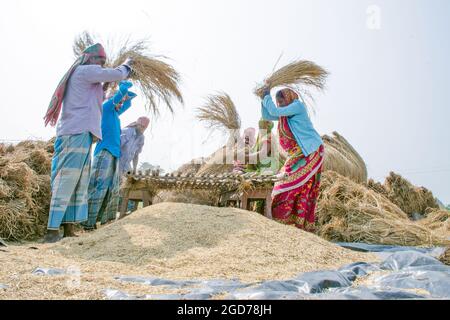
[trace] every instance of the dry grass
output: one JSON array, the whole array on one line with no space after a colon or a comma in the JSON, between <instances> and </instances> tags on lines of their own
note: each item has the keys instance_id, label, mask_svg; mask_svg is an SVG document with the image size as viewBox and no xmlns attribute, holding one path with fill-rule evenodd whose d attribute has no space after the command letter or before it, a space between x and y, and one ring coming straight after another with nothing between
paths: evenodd
<instances>
[{"instance_id":1,"label":"dry grass","mask_svg":"<svg viewBox=\"0 0 450 320\"><path fill-rule=\"evenodd\" d=\"M450 247L447 247L446 251L439 257L439 260L443 263L450 266Z\"/></svg>"},{"instance_id":2,"label":"dry grass","mask_svg":"<svg viewBox=\"0 0 450 320\"><path fill-rule=\"evenodd\" d=\"M363 242L373 244L400 245L409 246L428 246L448 244L449 242L445 237L420 224L411 222L403 211L384 196L334 172L328 171L323 174L321 186L321 193L317 210L318 223L318 234L322 237L331 241L356 242Z\"/></svg>"},{"instance_id":3,"label":"dry grass","mask_svg":"<svg viewBox=\"0 0 450 320\"><path fill-rule=\"evenodd\" d=\"M106 67L116 67L120 65L129 57L134 58L133 71L129 78L139 87L145 99L147 108L156 114L159 112L159 102L162 101L172 113L173 111L173 99L177 100L183 104L183 97L179 87L181 80L180 74L175 70L173 66L164 61L168 59L163 56L156 56L150 53L148 39L133 42L126 40L117 45L110 41L110 48L104 49L109 51ZM95 37L85 32L75 39L74 48L74 53L77 57L83 52L86 47L95 43ZM114 90L116 83L109 89Z\"/></svg>"},{"instance_id":4,"label":"dry grass","mask_svg":"<svg viewBox=\"0 0 450 320\"><path fill-rule=\"evenodd\" d=\"M362 158L346 139L334 131L332 137L325 135L322 137L325 146L324 169L334 171L358 183L363 183L367 181L368 176L366 164Z\"/></svg>"},{"instance_id":5,"label":"dry grass","mask_svg":"<svg viewBox=\"0 0 450 320\"><path fill-rule=\"evenodd\" d=\"M223 92L220 92L215 95L211 95L207 97L204 105L198 108L197 113L197 119L202 122L206 123L207 127L212 130L218 129L221 130L239 130L241 127L241 120L238 112L235 105L229 95Z\"/></svg>"},{"instance_id":6,"label":"dry grass","mask_svg":"<svg viewBox=\"0 0 450 320\"><path fill-rule=\"evenodd\" d=\"M0 158L0 237L6 240L11 241L30 240L38 238L44 234L46 227L51 193L50 186L50 170L52 154L46 150L50 149L51 142L48 143L40 141L24 141L15 146L13 152L5 154Z\"/></svg>"},{"instance_id":7,"label":"dry grass","mask_svg":"<svg viewBox=\"0 0 450 320\"><path fill-rule=\"evenodd\" d=\"M327 71L313 62L302 60L295 61L281 68L265 79L263 83L254 90L255 95L262 97L265 88L272 89L276 87L285 86L289 87L296 86L305 86L312 87L323 90L325 86L326 79L328 75Z\"/></svg>"},{"instance_id":8,"label":"dry grass","mask_svg":"<svg viewBox=\"0 0 450 320\"><path fill-rule=\"evenodd\" d=\"M450 212L447 210L433 209L429 208L426 212L426 218L418 221L418 224L422 225L434 231L435 233L440 234L444 237L450 238Z\"/></svg>"},{"instance_id":9,"label":"dry grass","mask_svg":"<svg viewBox=\"0 0 450 320\"><path fill-rule=\"evenodd\" d=\"M439 208L439 207L432 193L428 190L422 187L416 187L407 180L401 176L392 172L386 179L384 185L388 193L388 198L397 205L405 212L410 215L414 213L425 213L428 208Z\"/></svg>"}]
</instances>

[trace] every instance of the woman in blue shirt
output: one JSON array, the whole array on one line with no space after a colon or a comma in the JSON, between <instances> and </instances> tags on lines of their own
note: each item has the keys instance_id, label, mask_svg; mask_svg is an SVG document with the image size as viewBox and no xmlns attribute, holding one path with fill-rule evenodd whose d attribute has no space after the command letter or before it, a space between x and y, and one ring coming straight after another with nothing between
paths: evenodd
<instances>
[{"instance_id":1,"label":"woman in blue shirt","mask_svg":"<svg viewBox=\"0 0 450 320\"><path fill-rule=\"evenodd\" d=\"M94 153L94 159L90 179L88 192L89 196L88 203L88 221L81 223L85 230L92 230L96 228L97 220L103 224L115 220L118 210L119 201L120 181L119 160L121 156L120 142L121 128L120 116L131 107L131 100L137 96L128 89L132 86L131 82L125 81L121 81L118 92L103 104L102 125L102 135L103 139L97 144Z\"/></svg>"},{"instance_id":2,"label":"woman in blue shirt","mask_svg":"<svg viewBox=\"0 0 450 320\"><path fill-rule=\"evenodd\" d=\"M278 126L280 145L288 156L286 161L280 172L283 178L275 184L272 195L273 200L272 209L272 216L275 220L284 224L292 225L310 232L314 232L315 222L315 208L319 193L320 179L323 163L324 149L322 139L313 126L307 112L305 104L300 101L297 93L290 89L284 89L276 93L276 100L278 107L273 103L269 90L265 91L261 109L264 120L279 121Z\"/></svg>"}]
</instances>

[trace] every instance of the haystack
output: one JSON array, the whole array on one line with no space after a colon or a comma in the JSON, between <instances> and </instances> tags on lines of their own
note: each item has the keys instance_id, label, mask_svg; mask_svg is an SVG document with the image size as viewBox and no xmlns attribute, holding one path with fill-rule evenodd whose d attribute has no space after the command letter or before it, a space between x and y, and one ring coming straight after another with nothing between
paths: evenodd
<instances>
[{"instance_id":1,"label":"haystack","mask_svg":"<svg viewBox=\"0 0 450 320\"><path fill-rule=\"evenodd\" d=\"M425 188L421 187L416 187L407 180L398 174L391 172L385 181L384 186L386 190L388 198L394 203L398 205L403 211L409 215L416 213L424 214L428 208L438 209L439 206L431 192Z\"/></svg>"},{"instance_id":2,"label":"haystack","mask_svg":"<svg viewBox=\"0 0 450 320\"><path fill-rule=\"evenodd\" d=\"M325 148L324 170L329 170L334 171L345 177L346 177L357 183L363 183L367 182L368 174L366 164L362 158L346 139L337 132L333 132L333 136L324 135L322 138L324 142Z\"/></svg>"},{"instance_id":3,"label":"haystack","mask_svg":"<svg viewBox=\"0 0 450 320\"><path fill-rule=\"evenodd\" d=\"M119 44L114 41L108 41L109 47L104 49L108 51L108 59L106 63L106 67L116 67L123 63L129 57L134 59L133 69L130 78L138 87L142 93L146 103L147 108L157 114L159 111L159 102L164 103L172 113L173 111L173 100L177 100L183 104L183 97L180 88L181 77L174 67L165 61L168 58L161 56L156 56L150 53L148 39L132 42L126 40ZM74 55L77 57L89 46L98 42L95 37L84 31L80 36L76 38L73 47ZM108 89L115 90L116 83Z\"/></svg>"},{"instance_id":4,"label":"haystack","mask_svg":"<svg viewBox=\"0 0 450 320\"><path fill-rule=\"evenodd\" d=\"M50 170L52 153L48 151L51 142L35 141L24 141L13 147L13 151L2 155L0 159L0 238L10 241L30 240L35 239L43 235L46 227L50 201Z\"/></svg>"},{"instance_id":5,"label":"haystack","mask_svg":"<svg viewBox=\"0 0 450 320\"><path fill-rule=\"evenodd\" d=\"M318 235L330 241L355 242L362 242L372 244L401 245L408 246L428 246L448 244L448 240L427 227L410 221L406 213L384 196L332 171L326 171L323 175L321 186L321 193L317 210L317 217Z\"/></svg>"}]
</instances>

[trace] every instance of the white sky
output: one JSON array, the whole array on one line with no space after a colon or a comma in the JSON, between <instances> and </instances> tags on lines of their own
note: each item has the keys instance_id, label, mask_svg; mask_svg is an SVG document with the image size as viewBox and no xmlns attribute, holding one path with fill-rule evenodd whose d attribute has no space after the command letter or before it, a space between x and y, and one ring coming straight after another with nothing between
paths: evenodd
<instances>
[{"instance_id":1,"label":"white sky","mask_svg":"<svg viewBox=\"0 0 450 320\"><path fill-rule=\"evenodd\" d=\"M313 60L331 71L327 92L316 97L316 113L312 120L321 134L337 131L349 140L367 162L370 177L381 180L391 171L399 172L414 183L429 188L445 203L450 203L450 132L449 127L450 39L447 33L450 28L450 2L446 0L343 0L339 1L297 0L268 1L208 0L177 1L173 0L85 1L3 1L0 13L0 61L2 97L1 101L0 140L20 140L30 138L51 138L54 134L54 128L44 128L42 119L57 83L73 61L72 44L75 36L85 30L99 34L105 38L131 35L134 40L150 35L154 53L168 55L183 77L183 91L186 102L184 108L178 105L174 116L165 113L152 124L141 160L160 165L168 171L195 157L205 156L223 144L218 134L211 142L204 143L208 133L194 118L194 111L208 94L221 89L230 94L239 109L244 127L256 126L259 118L259 103L252 93L254 85L270 73L277 58L284 53L279 66L298 58ZM380 30L368 28L367 8L375 4L380 10ZM137 100L121 121L125 125L147 112Z\"/></svg>"}]
</instances>

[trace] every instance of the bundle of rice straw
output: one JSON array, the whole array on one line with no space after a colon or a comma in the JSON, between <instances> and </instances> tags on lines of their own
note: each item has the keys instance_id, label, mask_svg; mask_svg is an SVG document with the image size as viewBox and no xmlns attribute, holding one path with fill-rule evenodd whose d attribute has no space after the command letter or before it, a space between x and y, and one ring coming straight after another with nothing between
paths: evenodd
<instances>
[{"instance_id":1,"label":"bundle of rice straw","mask_svg":"<svg viewBox=\"0 0 450 320\"><path fill-rule=\"evenodd\" d=\"M450 247L447 247L446 251L439 257L439 260L443 263L450 266Z\"/></svg>"},{"instance_id":2,"label":"bundle of rice straw","mask_svg":"<svg viewBox=\"0 0 450 320\"><path fill-rule=\"evenodd\" d=\"M411 222L403 211L384 196L332 171L327 171L323 173L321 185L321 192L317 210L317 232L319 236L331 241L354 242L362 242L372 244L398 245L409 246L428 246L448 244L449 240L435 233L430 229L417 223Z\"/></svg>"},{"instance_id":3,"label":"bundle of rice straw","mask_svg":"<svg viewBox=\"0 0 450 320\"><path fill-rule=\"evenodd\" d=\"M221 130L228 131L233 130L238 131L241 127L241 119L234 103L228 94L224 92L218 92L217 94L208 96L204 105L198 108L196 117L200 121L206 123L207 127L212 130Z\"/></svg>"},{"instance_id":4,"label":"bundle of rice straw","mask_svg":"<svg viewBox=\"0 0 450 320\"><path fill-rule=\"evenodd\" d=\"M368 175L366 164L362 158L346 139L336 132L333 132L333 136L324 135L322 138L325 146L324 169L334 171L358 183L366 183Z\"/></svg>"},{"instance_id":5,"label":"bundle of rice straw","mask_svg":"<svg viewBox=\"0 0 450 320\"><path fill-rule=\"evenodd\" d=\"M419 213L423 214L426 213L427 208L433 208L438 209L439 207L432 193L428 190L422 187L416 187L407 180L398 174L391 172L389 176L386 179L384 185L387 191L389 200L396 204L405 212L410 215L414 213Z\"/></svg>"},{"instance_id":6,"label":"bundle of rice straw","mask_svg":"<svg viewBox=\"0 0 450 320\"><path fill-rule=\"evenodd\" d=\"M382 196L388 197L388 192L383 184L372 179L369 179L366 185L368 188L378 193L384 195Z\"/></svg>"},{"instance_id":7,"label":"bundle of rice straw","mask_svg":"<svg viewBox=\"0 0 450 320\"><path fill-rule=\"evenodd\" d=\"M210 130L220 130L229 134L229 139L226 145L215 152L211 155L204 166L202 166L197 174L201 175L208 174L218 174L233 171L233 166L231 160L226 158L226 155L235 155L236 151L236 142L238 142L241 125L241 120L235 105L229 95L223 92L216 93L218 94L208 96L204 105L198 108L196 117L200 121L205 123Z\"/></svg>"},{"instance_id":8,"label":"bundle of rice straw","mask_svg":"<svg viewBox=\"0 0 450 320\"><path fill-rule=\"evenodd\" d=\"M52 153L47 151L51 143L39 141L24 141L15 146L13 152L5 154L0 157L0 238L10 241L30 240L38 238L44 234L46 226L50 202L50 170Z\"/></svg>"},{"instance_id":9,"label":"bundle of rice straw","mask_svg":"<svg viewBox=\"0 0 450 320\"><path fill-rule=\"evenodd\" d=\"M151 55L149 51L149 41L146 39L131 43L128 39L119 45L114 45L110 40L111 48L104 48L109 52L106 67L116 67L123 63L129 57L134 59L133 70L129 78L139 87L145 99L147 108L157 114L159 113L158 102L161 101L166 105L171 112L173 112L172 100L175 99L183 104L183 98L179 86L181 79L180 74L169 64L163 61L167 57ZM76 38L73 48L76 58L89 46L100 41L94 41L94 37L87 32L83 32L80 36ZM116 84L114 84L110 89L114 91Z\"/></svg>"},{"instance_id":10,"label":"bundle of rice straw","mask_svg":"<svg viewBox=\"0 0 450 320\"><path fill-rule=\"evenodd\" d=\"M261 85L258 85L254 91L254 94L261 98L265 89L265 88L272 89L276 87L284 87L297 88L297 91L301 91L309 95L308 91L300 88L304 86L316 88L320 90L324 90L326 79L329 73L324 69L311 61L299 60L300 61L295 61L281 68L265 79Z\"/></svg>"},{"instance_id":11,"label":"bundle of rice straw","mask_svg":"<svg viewBox=\"0 0 450 320\"><path fill-rule=\"evenodd\" d=\"M450 237L450 211L446 210L434 209L428 208L426 211L426 217L418 221L419 224L425 226L430 229L435 231L437 233L441 234L445 237Z\"/></svg>"}]
</instances>

